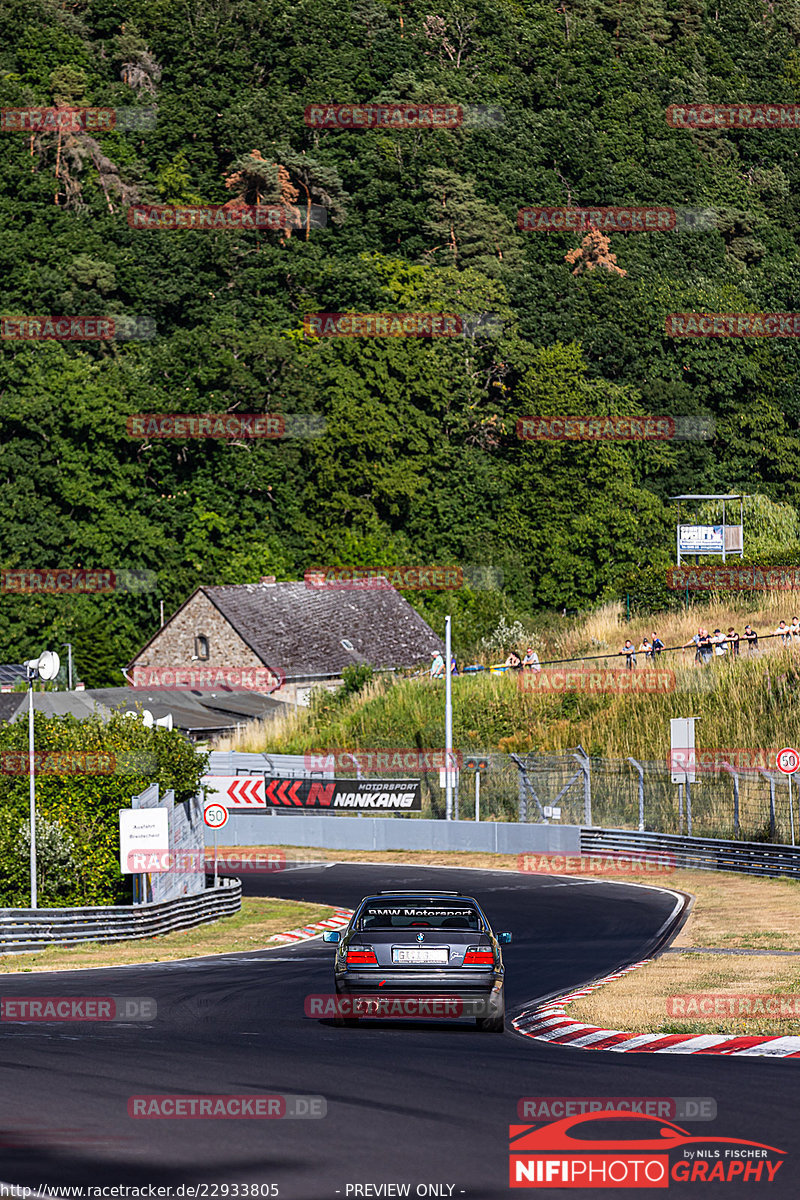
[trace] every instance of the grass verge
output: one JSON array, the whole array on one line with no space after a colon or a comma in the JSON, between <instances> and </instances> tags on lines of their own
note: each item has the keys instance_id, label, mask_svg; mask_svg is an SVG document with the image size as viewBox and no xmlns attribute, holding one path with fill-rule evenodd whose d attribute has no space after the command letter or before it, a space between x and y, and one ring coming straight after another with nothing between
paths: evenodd
<instances>
[{"instance_id":1,"label":"grass verge","mask_svg":"<svg viewBox=\"0 0 800 1200\"><path fill-rule=\"evenodd\" d=\"M241 912L205 925L140 940L114 943L87 943L76 947L50 948L38 953L19 955L0 955L0 973L26 973L65 970L87 967L110 967L215 954L257 950L264 946L271 935L330 917L334 910L328 906L269 898L243 898Z\"/></svg>"}]
</instances>

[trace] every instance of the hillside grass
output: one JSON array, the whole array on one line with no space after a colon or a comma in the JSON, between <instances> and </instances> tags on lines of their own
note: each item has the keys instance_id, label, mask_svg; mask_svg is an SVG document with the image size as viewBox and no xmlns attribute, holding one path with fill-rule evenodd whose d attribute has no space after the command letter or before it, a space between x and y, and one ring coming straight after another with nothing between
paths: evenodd
<instances>
[{"instance_id":1,"label":"hillside grass","mask_svg":"<svg viewBox=\"0 0 800 1200\"><path fill-rule=\"evenodd\" d=\"M699 716L698 747L770 748L796 744L800 737L800 648L785 648L775 639L762 642L759 654L751 656L743 649L738 659L716 659L707 667L695 666L693 649L661 654L658 666L675 672L674 691L628 694L570 692L546 695L522 690L527 673L462 675L453 678L453 743L461 751L561 752L581 744L590 755L666 762L670 743L670 717ZM379 676L361 692L342 700L334 694L318 695L308 710L290 711L276 720L250 725L219 745L222 749L300 753L321 748L378 749L397 747L441 748L444 744L444 685L425 677ZM761 636L772 632L780 619L791 621L795 599L782 594L764 596L762 609L755 613L741 601L625 621L622 605L608 605L590 615L580 628L568 628L539 649L540 660L609 653L589 666L619 668L624 660L615 657L627 636L638 646L643 636L657 632L667 646L684 645L702 624L712 629L733 626L741 633L748 620Z\"/></svg>"}]
</instances>

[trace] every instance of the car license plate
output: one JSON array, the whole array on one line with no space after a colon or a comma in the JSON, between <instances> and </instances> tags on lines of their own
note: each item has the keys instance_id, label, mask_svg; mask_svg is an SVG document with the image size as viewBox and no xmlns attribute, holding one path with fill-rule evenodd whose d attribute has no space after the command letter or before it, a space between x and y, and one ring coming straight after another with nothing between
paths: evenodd
<instances>
[{"instance_id":1,"label":"car license plate","mask_svg":"<svg viewBox=\"0 0 800 1200\"><path fill-rule=\"evenodd\" d=\"M449 952L447 948L419 947L393 947L393 962L417 964L426 963L448 963Z\"/></svg>"}]
</instances>

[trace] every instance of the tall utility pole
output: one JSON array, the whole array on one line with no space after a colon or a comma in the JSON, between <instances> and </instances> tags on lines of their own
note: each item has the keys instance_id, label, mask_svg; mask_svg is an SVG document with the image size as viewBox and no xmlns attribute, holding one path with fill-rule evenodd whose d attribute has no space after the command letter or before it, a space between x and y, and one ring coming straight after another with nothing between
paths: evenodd
<instances>
[{"instance_id":1,"label":"tall utility pole","mask_svg":"<svg viewBox=\"0 0 800 1200\"><path fill-rule=\"evenodd\" d=\"M68 650L68 689L71 691L73 687L72 656L72 644L66 643L61 645Z\"/></svg>"},{"instance_id":2,"label":"tall utility pole","mask_svg":"<svg viewBox=\"0 0 800 1200\"><path fill-rule=\"evenodd\" d=\"M451 615L445 618L445 741L446 819L451 821L453 805L452 774L453 770L452 741L452 686L451 663Z\"/></svg>"}]
</instances>

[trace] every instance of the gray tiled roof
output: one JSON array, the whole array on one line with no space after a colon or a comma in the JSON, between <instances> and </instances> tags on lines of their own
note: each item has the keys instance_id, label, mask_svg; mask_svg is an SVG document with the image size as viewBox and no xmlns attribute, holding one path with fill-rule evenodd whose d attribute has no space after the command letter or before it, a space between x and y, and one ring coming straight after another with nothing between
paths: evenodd
<instances>
[{"instance_id":1,"label":"gray tiled roof","mask_svg":"<svg viewBox=\"0 0 800 1200\"><path fill-rule=\"evenodd\" d=\"M430 661L430 650L444 648L443 643L411 605L393 588L338 589L309 587L303 581L247 585L209 586L202 589L266 666L282 672L288 680L339 674L348 665L366 663L377 668L407 667ZM344 639L350 643L352 651L342 644Z\"/></svg>"},{"instance_id":2,"label":"gray tiled roof","mask_svg":"<svg viewBox=\"0 0 800 1200\"><path fill-rule=\"evenodd\" d=\"M18 679L25 680L26 676L26 670L24 664L0 664L0 686L14 685Z\"/></svg>"}]
</instances>

